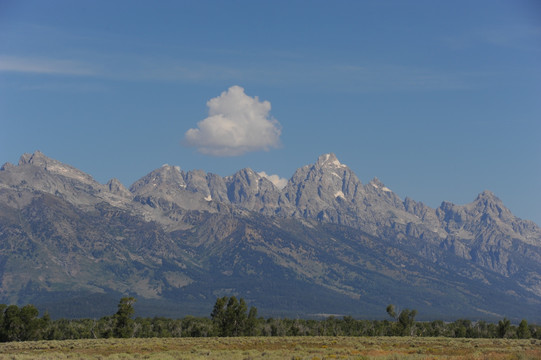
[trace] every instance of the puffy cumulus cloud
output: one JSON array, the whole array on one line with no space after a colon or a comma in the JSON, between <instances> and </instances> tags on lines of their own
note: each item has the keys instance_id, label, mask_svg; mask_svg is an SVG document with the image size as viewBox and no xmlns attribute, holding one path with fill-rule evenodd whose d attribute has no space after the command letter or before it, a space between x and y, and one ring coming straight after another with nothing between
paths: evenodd
<instances>
[{"instance_id":1,"label":"puffy cumulus cloud","mask_svg":"<svg viewBox=\"0 0 541 360\"><path fill-rule=\"evenodd\" d=\"M209 116L197 124L197 128L189 129L185 134L185 145L196 147L200 153L216 156L235 156L254 151L263 150L268 150L279 145L279 139L281 132L281 127L278 121L270 116L271 104L267 101L259 101L258 96L252 97L246 95L243 88L239 86L233 86L219 96L208 101Z\"/></svg>"},{"instance_id":2,"label":"puffy cumulus cloud","mask_svg":"<svg viewBox=\"0 0 541 360\"><path fill-rule=\"evenodd\" d=\"M282 189L287 185L288 181L286 178L281 178L280 176L276 175L269 175L265 173L267 172L262 171L257 173L262 177L266 178L274 184L277 188Z\"/></svg>"}]
</instances>

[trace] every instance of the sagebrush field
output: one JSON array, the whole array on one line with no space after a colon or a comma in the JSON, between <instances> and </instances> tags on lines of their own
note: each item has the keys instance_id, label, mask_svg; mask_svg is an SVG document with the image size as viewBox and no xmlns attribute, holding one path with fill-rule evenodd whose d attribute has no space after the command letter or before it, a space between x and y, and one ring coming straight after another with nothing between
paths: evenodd
<instances>
[{"instance_id":1,"label":"sagebrush field","mask_svg":"<svg viewBox=\"0 0 541 360\"><path fill-rule=\"evenodd\" d=\"M311 359L443 359L473 359L486 360L522 359L526 360L541 359L541 340L482 339L417 338L413 337L240 337L238 338L180 338L69 340L57 341L13 342L0 344L0 359L20 360L33 359Z\"/></svg>"}]
</instances>

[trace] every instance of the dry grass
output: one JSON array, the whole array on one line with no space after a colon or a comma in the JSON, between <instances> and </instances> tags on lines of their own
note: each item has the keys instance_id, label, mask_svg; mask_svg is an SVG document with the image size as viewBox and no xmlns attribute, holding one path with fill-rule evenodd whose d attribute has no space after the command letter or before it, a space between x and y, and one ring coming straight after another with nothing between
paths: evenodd
<instances>
[{"instance_id":1,"label":"dry grass","mask_svg":"<svg viewBox=\"0 0 541 360\"><path fill-rule=\"evenodd\" d=\"M245 337L243 338L189 338L147 339L117 339L17 342L0 344L0 360L55 359L241 359L308 359L312 360L335 359L376 359L381 360L416 359L497 360L526 360L541 359L541 340L473 339L382 337Z\"/></svg>"}]
</instances>

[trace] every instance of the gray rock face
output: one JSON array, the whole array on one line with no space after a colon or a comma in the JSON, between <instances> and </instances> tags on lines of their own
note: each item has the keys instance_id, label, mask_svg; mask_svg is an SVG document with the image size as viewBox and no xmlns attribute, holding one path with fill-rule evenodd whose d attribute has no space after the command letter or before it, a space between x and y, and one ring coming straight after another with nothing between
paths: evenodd
<instances>
[{"instance_id":1,"label":"gray rock face","mask_svg":"<svg viewBox=\"0 0 541 360\"><path fill-rule=\"evenodd\" d=\"M323 259L332 251L334 257L328 261L352 265L348 276L338 264L333 270L345 277L361 278L359 264L364 264L374 272L376 259L367 260L348 240L366 234L384 242L391 249L386 251L373 242L370 249L390 259L384 270L399 277L402 262L412 253L417 257L409 263L422 261L440 266L433 271L476 279L486 286L492 282L505 286L506 280L523 290L531 304L541 302L541 229L535 223L516 218L493 193L484 191L470 204L460 205L444 202L436 209L408 198L402 200L377 178L364 185L350 168L339 161L334 154L323 154L315 163L298 169L282 190L249 168L224 178L199 170L184 172L179 167L164 165L136 181L128 190L115 178L104 185L97 182L88 174L37 152L21 156L18 166L7 163L0 169L0 236L6 249L15 249L29 229L40 229L39 234L49 234L67 242L84 237L78 231L90 231L91 248L77 240L76 247L81 254L55 258L55 272L63 266L77 272L77 261L86 263L104 249L111 248L126 262L140 261L155 269L167 258L174 269L199 269L195 273L179 275L170 269L154 275L152 285L138 273L131 278L133 282L147 281L147 287L140 292L159 299L168 287L168 282L180 289L192 283L204 266L201 260L228 253L234 258L247 256L244 270L234 270L236 262L223 258L217 266L233 266L218 270L227 277L238 271L254 274L258 265L250 263L263 250L277 273L292 271L320 286L354 297L363 294L349 280L327 277L328 271ZM313 238L319 230L325 233L317 247L301 234L311 228ZM121 242L131 237L139 240L138 247L131 247L126 258ZM341 251L318 248L331 238L342 238L334 246ZM288 240L300 236L306 243L302 246ZM338 233L333 233L329 225L345 227ZM101 245L97 240L103 238L112 243ZM114 225L101 224L98 220L113 221ZM407 276L423 275L420 269ZM83 226L85 217L90 218L88 227ZM107 234L93 233L96 227ZM63 245L61 252L72 245ZM61 281L72 281L69 276ZM245 243L236 243L241 237Z\"/></svg>"},{"instance_id":2,"label":"gray rock face","mask_svg":"<svg viewBox=\"0 0 541 360\"><path fill-rule=\"evenodd\" d=\"M280 207L280 191L272 182L256 173L250 169L244 169L225 179L227 188L228 199L231 204L240 206L249 210L268 215L273 215Z\"/></svg>"},{"instance_id":3,"label":"gray rock face","mask_svg":"<svg viewBox=\"0 0 541 360\"><path fill-rule=\"evenodd\" d=\"M7 170L12 169L16 166L9 162L6 162L1 168L0 166L0 171L4 171Z\"/></svg>"},{"instance_id":4,"label":"gray rock face","mask_svg":"<svg viewBox=\"0 0 541 360\"><path fill-rule=\"evenodd\" d=\"M334 154L327 154L319 157L316 164L298 169L283 190L285 197L294 207L294 213L286 215L299 216L338 223L345 223L350 221L350 215L355 216L354 211L350 214L347 213L355 208L354 201L359 199L359 193L362 189L362 184L352 171L346 166L340 163Z\"/></svg>"},{"instance_id":5,"label":"gray rock face","mask_svg":"<svg viewBox=\"0 0 541 360\"><path fill-rule=\"evenodd\" d=\"M402 201L389 189L376 178L364 187L350 168L340 163L334 154L326 154L319 157L315 164L305 166L297 170L284 189L280 190L272 182L249 169L244 169L231 176L223 178L213 174L206 174L201 171L182 172L177 168L166 166L154 171L133 184L130 190L141 203L154 204L159 198L163 204L174 204L180 208L188 210L206 210L211 211L205 202L218 202L263 214L312 219L344 225L367 228L376 233L382 225L391 226L395 223L403 225L409 223L422 223L422 221L406 210Z\"/></svg>"},{"instance_id":6,"label":"gray rock face","mask_svg":"<svg viewBox=\"0 0 541 360\"><path fill-rule=\"evenodd\" d=\"M516 218L495 195L488 191L483 192L469 205L455 205L444 201L437 210L408 198L403 201L377 178L364 185L350 168L340 162L333 153L319 156L315 164L303 166L296 171L284 189L280 190L267 179L249 169L244 169L231 176L223 178L217 175L196 170L185 173L179 167L166 165L153 171L134 183L128 191L115 178L105 185L98 184L91 176L70 166L49 158L38 151L33 154L22 155L18 166L5 164L0 172L0 185L6 187L25 187L60 196L75 204L95 204L101 201L133 208L142 214L149 211L148 207L162 211L177 209L215 212L217 203L233 206L263 214L311 219L355 227L381 236L384 228L394 228L407 235L420 236L437 241L448 238L466 240L470 245L482 243L493 244L504 239L514 239L536 247L541 246L541 230L535 223ZM166 221L154 211L157 221Z\"/></svg>"},{"instance_id":7,"label":"gray rock face","mask_svg":"<svg viewBox=\"0 0 541 360\"><path fill-rule=\"evenodd\" d=\"M153 171L144 177L137 181L130 187L130 191L134 194L135 200L144 205L147 205L155 209L167 212L174 211L178 209L185 210L199 210L214 211L209 205L209 201L208 197L210 193L206 183L206 179L203 172L196 171L192 171L187 174L181 171L179 167L164 165L162 167ZM164 221L164 217L157 217L157 221ZM169 224L175 218L165 220Z\"/></svg>"},{"instance_id":8,"label":"gray rock face","mask_svg":"<svg viewBox=\"0 0 541 360\"><path fill-rule=\"evenodd\" d=\"M393 236L398 242L408 238L420 239L424 242L444 247L457 256L505 276L521 273L520 258L513 249L519 244L530 247L524 256L535 262L541 260L541 229L533 223L516 218L494 194L486 191L479 195L475 201L466 205L456 205L444 202L437 210L408 198L402 200L377 178L364 185L350 168L343 164L332 153L320 156L315 163L298 169L283 190L276 188L273 184L250 169L244 169L229 177L223 179L216 175L207 175L202 172L184 177L187 190L204 198L267 215L309 219L353 227L378 236ZM534 270L522 275L523 280L536 294L541 295L541 280ZM187 200L185 196L170 200L182 207L201 210L206 208ZM177 174L179 187L183 189L181 176ZM154 196L165 196L152 188ZM431 253L426 255L433 260L438 257Z\"/></svg>"},{"instance_id":9,"label":"gray rock face","mask_svg":"<svg viewBox=\"0 0 541 360\"><path fill-rule=\"evenodd\" d=\"M118 179L114 178L110 180L109 180L107 184L106 185L108 190L113 194L118 195L122 197L129 198L131 199L133 197L130 191L126 188L124 186Z\"/></svg>"},{"instance_id":10,"label":"gray rock face","mask_svg":"<svg viewBox=\"0 0 541 360\"><path fill-rule=\"evenodd\" d=\"M89 175L73 167L47 157L37 150L34 154L23 154L19 161L18 166L4 166L0 172L0 186L12 188L43 191L43 192L53 194L79 206L91 206L101 201L107 201L110 196L106 186L97 182Z\"/></svg>"},{"instance_id":11,"label":"gray rock face","mask_svg":"<svg viewBox=\"0 0 541 360\"><path fill-rule=\"evenodd\" d=\"M539 269L537 266L527 270L520 264L527 260L533 264L541 264L541 229L531 221L522 220L514 216L491 191L484 191L472 203L460 206L445 202L435 211L441 223L441 227L448 233L443 245L459 256L505 276L513 277L537 294L541 296L541 285Z\"/></svg>"}]
</instances>

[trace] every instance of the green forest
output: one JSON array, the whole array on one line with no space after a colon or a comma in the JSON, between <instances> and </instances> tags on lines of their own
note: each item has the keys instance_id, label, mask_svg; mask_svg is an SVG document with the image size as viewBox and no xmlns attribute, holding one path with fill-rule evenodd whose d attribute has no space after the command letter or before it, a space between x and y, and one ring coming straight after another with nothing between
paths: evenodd
<instances>
[{"instance_id":1,"label":"green forest","mask_svg":"<svg viewBox=\"0 0 541 360\"><path fill-rule=\"evenodd\" d=\"M188 316L180 319L172 319L161 317L148 318L138 317L134 318L136 298L124 297L119 300L117 313L97 319L51 319L47 313L40 317L38 309L34 306L0 305L0 341L60 340L73 339L106 338L226 337L245 336L403 336L469 338L506 338L525 339L530 338L541 339L541 326L530 324L524 319L518 324L513 324L505 318L496 323L463 319L449 322L439 320L420 322L415 320L418 311L407 309L398 310L392 303L386 307L389 318L384 320L363 320L355 319L350 316L338 317L332 316L322 320L277 318L258 317L256 307L248 307L244 299L233 296L218 298L208 318Z\"/></svg>"}]
</instances>

